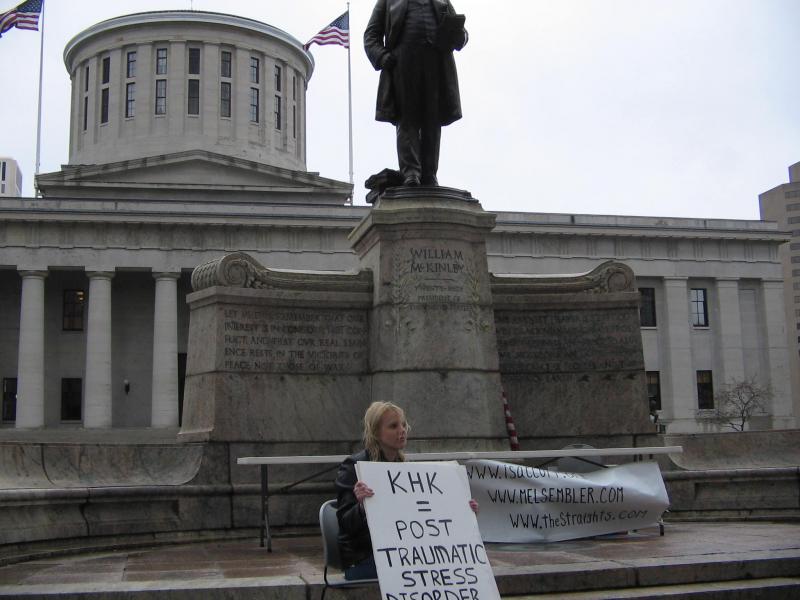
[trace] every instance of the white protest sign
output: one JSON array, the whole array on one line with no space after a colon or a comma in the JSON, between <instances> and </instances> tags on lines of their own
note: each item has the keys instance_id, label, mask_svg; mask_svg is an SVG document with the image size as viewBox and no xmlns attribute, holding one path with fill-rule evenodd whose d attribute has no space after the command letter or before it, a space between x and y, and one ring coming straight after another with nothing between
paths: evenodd
<instances>
[{"instance_id":1,"label":"white protest sign","mask_svg":"<svg viewBox=\"0 0 800 600\"><path fill-rule=\"evenodd\" d=\"M633 463L580 474L552 471L542 468L482 460L468 462L466 466L473 497L480 503L479 525L483 539L492 542L530 542L567 540L624 531L656 525L670 503L658 465L651 462Z\"/></svg>"},{"instance_id":2,"label":"white protest sign","mask_svg":"<svg viewBox=\"0 0 800 600\"><path fill-rule=\"evenodd\" d=\"M365 508L383 600L496 600L500 598L475 516L469 506L470 491L465 469L461 465L445 463L396 463L363 461L356 464L358 478L374 490L375 495L365 500Z\"/></svg>"}]
</instances>

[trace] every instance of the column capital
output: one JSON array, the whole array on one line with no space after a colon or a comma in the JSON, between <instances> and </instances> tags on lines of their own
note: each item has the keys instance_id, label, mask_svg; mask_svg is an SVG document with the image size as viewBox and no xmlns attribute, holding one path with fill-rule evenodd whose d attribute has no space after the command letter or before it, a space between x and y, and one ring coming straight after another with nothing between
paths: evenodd
<instances>
[{"instance_id":1,"label":"column capital","mask_svg":"<svg viewBox=\"0 0 800 600\"><path fill-rule=\"evenodd\" d=\"M22 278L40 278L44 279L48 276L49 272L47 269L41 270L43 269L18 268L18 272Z\"/></svg>"},{"instance_id":2,"label":"column capital","mask_svg":"<svg viewBox=\"0 0 800 600\"><path fill-rule=\"evenodd\" d=\"M762 279L761 282L764 287L784 287L786 283L784 279Z\"/></svg>"},{"instance_id":3,"label":"column capital","mask_svg":"<svg viewBox=\"0 0 800 600\"><path fill-rule=\"evenodd\" d=\"M87 267L86 272L87 276L91 279L112 279L115 275L115 271L88 269Z\"/></svg>"},{"instance_id":4,"label":"column capital","mask_svg":"<svg viewBox=\"0 0 800 600\"><path fill-rule=\"evenodd\" d=\"M153 278L157 280L162 279L172 279L176 280L180 279L181 275L180 271L176 272L168 271L153 271L152 274Z\"/></svg>"},{"instance_id":5,"label":"column capital","mask_svg":"<svg viewBox=\"0 0 800 600\"><path fill-rule=\"evenodd\" d=\"M718 286L721 284L726 285L724 284L731 285L738 285L740 278L734 277L717 277L714 279Z\"/></svg>"},{"instance_id":6,"label":"column capital","mask_svg":"<svg viewBox=\"0 0 800 600\"><path fill-rule=\"evenodd\" d=\"M681 283L686 284L689 279L687 276L663 276L663 280L665 284L679 284Z\"/></svg>"}]
</instances>

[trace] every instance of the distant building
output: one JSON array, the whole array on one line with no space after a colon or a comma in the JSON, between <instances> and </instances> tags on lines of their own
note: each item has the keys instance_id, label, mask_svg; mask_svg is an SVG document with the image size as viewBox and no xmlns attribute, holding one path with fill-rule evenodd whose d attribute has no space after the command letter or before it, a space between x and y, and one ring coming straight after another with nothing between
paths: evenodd
<instances>
[{"instance_id":1,"label":"distant building","mask_svg":"<svg viewBox=\"0 0 800 600\"><path fill-rule=\"evenodd\" d=\"M0 197L18 197L22 196L22 173L17 162L13 158L5 157L0 157Z\"/></svg>"},{"instance_id":2,"label":"distant building","mask_svg":"<svg viewBox=\"0 0 800 600\"><path fill-rule=\"evenodd\" d=\"M67 46L64 58L72 83L69 163L57 172L36 177L43 198L0 202L0 376L3 380L2 420L6 427L173 427L179 422L188 337L189 274L196 265L230 252L243 250L273 269L350 270L358 264L346 236L370 208L346 205L352 186L305 171L305 90L313 68L312 58L295 38L268 25L236 16L190 11L141 13L104 21L77 35ZM782 267L777 253L787 236L772 222L501 212L488 242L489 270L496 273L544 274L588 271L606 259L618 259L633 267L642 296L641 324L649 393L663 425L673 432L714 430L709 418L714 391L727 382L753 374L772 386L776 397L765 415L753 422L755 428L788 428L796 425L788 372L797 355L786 348Z\"/></svg>"},{"instance_id":3,"label":"distant building","mask_svg":"<svg viewBox=\"0 0 800 600\"><path fill-rule=\"evenodd\" d=\"M789 182L778 186L761 194L759 198L761 218L777 222L782 230L786 231L790 236L789 243L782 245L779 252L785 284L785 298L788 345L793 356L792 365L792 380L794 392L794 413L800 415L800 369L797 357L800 353L800 161L789 167Z\"/></svg>"}]
</instances>

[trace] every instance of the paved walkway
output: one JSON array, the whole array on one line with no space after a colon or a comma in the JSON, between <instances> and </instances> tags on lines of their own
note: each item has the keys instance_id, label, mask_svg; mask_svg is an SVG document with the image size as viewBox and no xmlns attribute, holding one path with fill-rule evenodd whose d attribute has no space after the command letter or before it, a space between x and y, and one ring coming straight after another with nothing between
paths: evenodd
<instances>
[{"instance_id":1,"label":"paved walkway","mask_svg":"<svg viewBox=\"0 0 800 600\"><path fill-rule=\"evenodd\" d=\"M272 554L260 548L256 539L162 546L41 559L0 568L0 596L44 597L57 589L69 596L93 592L98 594L146 589L231 588L244 585L286 586L287 591L298 584L313 589L312 598L318 597L317 589L322 581L322 549L319 537L276 538ZM489 557L498 580L517 576L554 578L569 573L572 589L581 589L582 579L616 571L637 571L635 585L660 585L658 573L668 565L685 570L693 565L738 564L740 569L743 560L780 560L785 564L781 577L800 577L800 523L667 523L666 536L660 537L656 529L633 534L538 545L489 545ZM274 598L295 598L294 593L279 593L276 588ZM533 589L517 591L505 585L508 594L532 593ZM651 572L651 582L641 580ZM203 593L196 597L212 597Z\"/></svg>"}]
</instances>

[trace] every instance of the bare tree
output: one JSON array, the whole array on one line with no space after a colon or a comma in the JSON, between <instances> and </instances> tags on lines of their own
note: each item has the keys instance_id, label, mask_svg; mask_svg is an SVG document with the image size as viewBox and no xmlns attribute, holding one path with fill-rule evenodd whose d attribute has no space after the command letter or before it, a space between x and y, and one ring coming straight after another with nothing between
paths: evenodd
<instances>
[{"instance_id":1,"label":"bare tree","mask_svg":"<svg viewBox=\"0 0 800 600\"><path fill-rule=\"evenodd\" d=\"M733 380L715 394L714 420L722 426L729 427L735 431L744 431L746 425L753 415L757 413L764 413L773 396L771 385L763 386L759 385L756 376L739 380Z\"/></svg>"}]
</instances>

